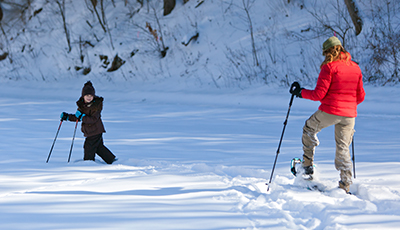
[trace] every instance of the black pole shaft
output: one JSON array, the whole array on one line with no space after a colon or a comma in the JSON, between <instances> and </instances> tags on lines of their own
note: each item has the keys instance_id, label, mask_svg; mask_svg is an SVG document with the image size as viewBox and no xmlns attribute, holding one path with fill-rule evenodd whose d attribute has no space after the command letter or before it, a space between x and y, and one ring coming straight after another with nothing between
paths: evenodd
<instances>
[{"instance_id":1,"label":"black pole shaft","mask_svg":"<svg viewBox=\"0 0 400 230\"><path fill-rule=\"evenodd\" d=\"M68 160L69 163L70 161L70 160L72 152L74 141L76 133L77 126L79 121L79 118L77 118L75 127L72 141L70 150Z\"/></svg>"},{"instance_id":2,"label":"black pole shaft","mask_svg":"<svg viewBox=\"0 0 400 230\"><path fill-rule=\"evenodd\" d=\"M355 152L354 148L355 150L354 141L354 136L353 134L352 143L352 154L353 166L353 170L354 178L356 178L355 162Z\"/></svg>"},{"instance_id":3,"label":"black pole shaft","mask_svg":"<svg viewBox=\"0 0 400 230\"><path fill-rule=\"evenodd\" d=\"M274 172L276 165L277 159L280 152L280 149L282 142L285 130L287 124L290 111L293 101L295 95L293 93L292 95L289 103L289 107L287 113L286 118L283 124L284 124L284 126L281 135L278 147L276 153L276 155L272 170L268 185L268 187L267 191L269 191L269 185L271 184Z\"/></svg>"},{"instance_id":4,"label":"black pole shaft","mask_svg":"<svg viewBox=\"0 0 400 230\"><path fill-rule=\"evenodd\" d=\"M56 134L55 139L54 137L53 143L50 150L48 157L46 161L47 164L49 160L53 149L58 135L60 130L60 128L62 124L63 121L61 120L57 131Z\"/></svg>"}]
</instances>

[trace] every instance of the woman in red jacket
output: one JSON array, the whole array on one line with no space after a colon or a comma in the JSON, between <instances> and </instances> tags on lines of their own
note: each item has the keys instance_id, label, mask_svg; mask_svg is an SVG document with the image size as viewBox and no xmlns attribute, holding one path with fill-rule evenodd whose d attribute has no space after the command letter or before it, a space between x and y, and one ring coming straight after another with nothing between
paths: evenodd
<instances>
[{"instance_id":1,"label":"woman in red jacket","mask_svg":"<svg viewBox=\"0 0 400 230\"><path fill-rule=\"evenodd\" d=\"M335 37L331 37L323 43L323 54L325 58L321 65L321 70L314 90L305 89L300 87L299 83L294 82L291 87L290 92L298 97L322 102L317 111L306 121L303 130L302 140L303 146L303 165L306 175L312 175L314 171L313 166L315 147L319 145L319 141L317 135L322 129L335 124L335 138L336 144L335 167L340 173L339 187L349 193L350 184L352 183L352 165L349 150L354 131L355 119L357 115L357 105L363 101L365 96L365 92L363 88L362 75L361 71L358 65L351 60L351 56L343 47L339 39Z\"/></svg>"}]
</instances>

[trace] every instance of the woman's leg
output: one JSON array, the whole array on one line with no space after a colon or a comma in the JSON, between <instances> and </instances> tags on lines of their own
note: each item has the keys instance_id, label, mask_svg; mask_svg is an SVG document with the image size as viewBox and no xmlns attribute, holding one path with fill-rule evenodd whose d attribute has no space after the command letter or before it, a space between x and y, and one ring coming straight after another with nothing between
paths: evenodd
<instances>
[{"instance_id":1,"label":"woman's leg","mask_svg":"<svg viewBox=\"0 0 400 230\"><path fill-rule=\"evenodd\" d=\"M302 140L303 146L303 166L305 167L312 166L313 164L315 149L315 147L319 145L319 141L317 135L322 129L340 122L341 117L339 116L329 114L318 110L306 121L303 130Z\"/></svg>"},{"instance_id":2,"label":"woman's leg","mask_svg":"<svg viewBox=\"0 0 400 230\"><path fill-rule=\"evenodd\" d=\"M345 188L344 189L348 192L349 185L352 183L352 165L349 147L351 143L354 132L355 118L343 117L342 121L335 125L335 135L336 147L335 166L338 171L340 171L340 176L342 184Z\"/></svg>"}]
</instances>

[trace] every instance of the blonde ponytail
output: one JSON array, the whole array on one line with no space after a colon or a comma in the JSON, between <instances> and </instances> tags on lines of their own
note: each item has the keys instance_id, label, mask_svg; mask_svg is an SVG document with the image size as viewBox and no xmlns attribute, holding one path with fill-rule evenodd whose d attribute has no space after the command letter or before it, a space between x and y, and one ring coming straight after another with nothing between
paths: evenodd
<instances>
[{"instance_id":1,"label":"blonde ponytail","mask_svg":"<svg viewBox=\"0 0 400 230\"><path fill-rule=\"evenodd\" d=\"M350 58L350 56L348 52L340 45L336 45L324 51L323 54L325 57L325 59L320 66L321 69L323 65L328 64L335 61L339 60L349 62Z\"/></svg>"}]
</instances>

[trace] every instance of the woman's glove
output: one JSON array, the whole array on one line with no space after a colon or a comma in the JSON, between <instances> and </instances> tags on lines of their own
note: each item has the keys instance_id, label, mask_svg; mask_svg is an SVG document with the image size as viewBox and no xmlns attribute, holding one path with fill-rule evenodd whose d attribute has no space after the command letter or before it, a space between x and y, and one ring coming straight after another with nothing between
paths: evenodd
<instances>
[{"instance_id":1,"label":"woman's glove","mask_svg":"<svg viewBox=\"0 0 400 230\"><path fill-rule=\"evenodd\" d=\"M297 82L293 82L290 88L290 91L289 92L297 97L298 97L302 98L301 91L305 88L301 88L299 83Z\"/></svg>"}]
</instances>

